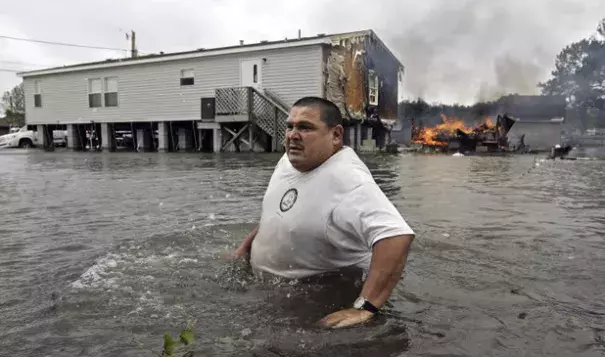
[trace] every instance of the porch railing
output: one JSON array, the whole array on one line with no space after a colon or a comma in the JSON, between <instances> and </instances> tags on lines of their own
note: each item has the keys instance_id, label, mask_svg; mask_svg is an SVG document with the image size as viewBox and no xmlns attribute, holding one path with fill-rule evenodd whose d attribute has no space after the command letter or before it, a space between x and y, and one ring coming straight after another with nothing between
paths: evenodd
<instances>
[{"instance_id":1,"label":"porch railing","mask_svg":"<svg viewBox=\"0 0 605 357\"><path fill-rule=\"evenodd\" d=\"M252 122L273 138L273 151L283 151L283 143L286 127L286 122L288 115L287 109L283 107L283 104L276 101L255 88L249 87L238 87L234 88L226 88L216 89L216 116L247 116L248 120Z\"/></svg>"},{"instance_id":2,"label":"porch railing","mask_svg":"<svg viewBox=\"0 0 605 357\"><path fill-rule=\"evenodd\" d=\"M248 115L250 112L250 104L251 88L247 87L235 87L233 88L220 88L215 90L215 110L217 116L226 115Z\"/></svg>"}]
</instances>

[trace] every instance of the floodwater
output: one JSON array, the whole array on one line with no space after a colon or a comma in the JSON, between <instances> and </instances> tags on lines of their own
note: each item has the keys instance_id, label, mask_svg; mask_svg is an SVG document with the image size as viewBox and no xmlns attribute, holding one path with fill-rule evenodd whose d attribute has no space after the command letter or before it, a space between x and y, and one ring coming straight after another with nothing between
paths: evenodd
<instances>
[{"instance_id":1,"label":"floodwater","mask_svg":"<svg viewBox=\"0 0 605 357\"><path fill-rule=\"evenodd\" d=\"M391 297L391 312L365 326L331 332L318 328L312 323L348 299L351 292L337 285L296 284L282 281L256 281L248 275L245 265L229 262L221 256L235 247L258 219L264 188L279 157L275 155L232 154L226 155L114 153L110 154L0 150L0 356L153 356L162 351L162 336L166 331L176 337L189 320L195 320L195 356L605 356L605 160L549 161L540 156L472 157L397 155L363 156L378 182L417 233L404 278Z\"/></svg>"}]
</instances>

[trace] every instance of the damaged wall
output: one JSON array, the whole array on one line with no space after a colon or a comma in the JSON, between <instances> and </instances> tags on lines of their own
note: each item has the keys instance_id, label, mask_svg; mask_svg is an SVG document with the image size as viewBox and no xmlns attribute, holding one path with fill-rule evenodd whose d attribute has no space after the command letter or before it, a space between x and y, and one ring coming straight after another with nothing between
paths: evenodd
<instances>
[{"instance_id":1,"label":"damaged wall","mask_svg":"<svg viewBox=\"0 0 605 357\"><path fill-rule=\"evenodd\" d=\"M325 62L325 97L339 106L344 117L356 120L365 120L377 109L380 118L393 120L397 119L398 109L398 83L401 68L398 61L372 32L365 32L333 37L333 46L328 46L324 54ZM370 69L375 71L379 79L378 106L374 107L369 106L369 78L368 73Z\"/></svg>"},{"instance_id":2,"label":"damaged wall","mask_svg":"<svg viewBox=\"0 0 605 357\"><path fill-rule=\"evenodd\" d=\"M366 77L364 49L364 38L361 36L351 36L338 39L337 38L329 50L326 66L326 98L334 102L340 107L344 117L354 119L365 120L366 116Z\"/></svg>"}]
</instances>

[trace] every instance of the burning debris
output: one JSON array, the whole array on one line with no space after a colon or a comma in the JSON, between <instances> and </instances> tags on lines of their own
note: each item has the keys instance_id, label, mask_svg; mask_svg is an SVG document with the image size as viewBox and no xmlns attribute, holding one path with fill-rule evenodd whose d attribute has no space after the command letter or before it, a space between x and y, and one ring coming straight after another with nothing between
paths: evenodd
<instances>
[{"instance_id":1,"label":"burning debris","mask_svg":"<svg viewBox=\"0 0 605 357\"><path fill-rule=\"evenodd\" d=\"M498 115L495 124L489 116L483 118L479 124L473 127L467 126L463 120L441 114L442 121L444 122L433 127L416 126L412 123L412 140L414 143L440 151L478 152L476 151L491 152L499 152L508 150L509 145L507 135L516 120L508 115Z\"/></svg>"}]
</instances>

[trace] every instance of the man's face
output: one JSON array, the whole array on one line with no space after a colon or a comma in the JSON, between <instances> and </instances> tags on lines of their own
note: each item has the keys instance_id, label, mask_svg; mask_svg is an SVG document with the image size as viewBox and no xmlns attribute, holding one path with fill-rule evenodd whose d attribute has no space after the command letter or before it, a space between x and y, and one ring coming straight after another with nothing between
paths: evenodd
<instances>
[{"instance_id":1,"label":"man's face","mask_svg":"<svg viewBox=\"0 0 605 357\"><path fill-rule=\"evenodd\" d=\"M291 163L296 169L302 172L311 170L320 165L332 155L342 144L342 139L343 127L339 125L332 128L328 127L321 119L320 109L313 107L292 107L287 122L287 128L285 136L285 146L286 152Z\"/></svg>"}]
</instances>

